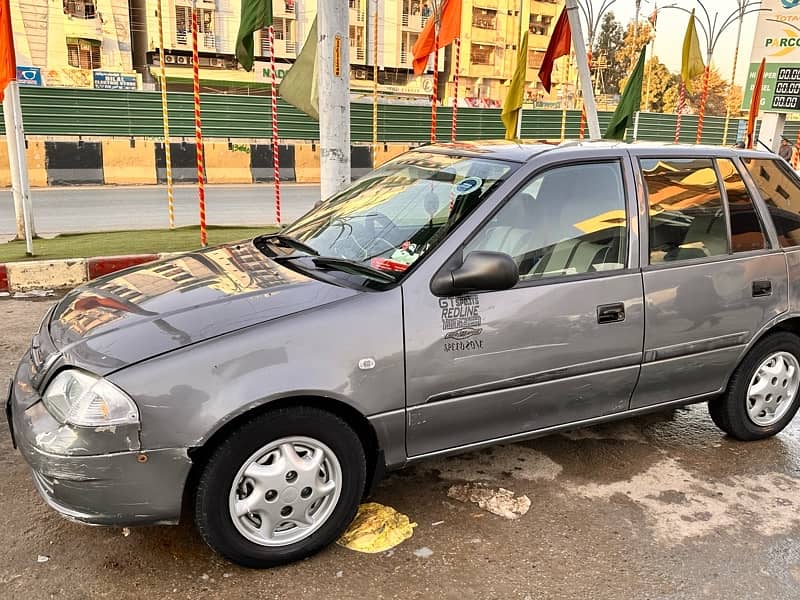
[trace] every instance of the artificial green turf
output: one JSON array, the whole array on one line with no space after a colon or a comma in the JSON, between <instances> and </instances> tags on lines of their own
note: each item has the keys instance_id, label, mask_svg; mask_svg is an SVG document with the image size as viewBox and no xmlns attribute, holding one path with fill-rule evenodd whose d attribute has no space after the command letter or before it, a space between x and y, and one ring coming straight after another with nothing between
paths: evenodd
<instances>
[{"instance_id":1,"label":"artificial green turf","mask_svg":"<svg viewBox=\"0 0 800 600\"><path fill-rule=\"evenodd\" d=\"M173 230L140 230L71 234L63 234L51 239L33 239L34 256L30 257L25 254L25 241L14 241L0 244L0 263L29 260L44 260L66 258L85 258L89 257L188 251L201 248L199 226L179 227ZM249 238L277 230L276 226L250 227L233 227L209 226L207 230L209 246Z\"/></svg>"}]
</instances>

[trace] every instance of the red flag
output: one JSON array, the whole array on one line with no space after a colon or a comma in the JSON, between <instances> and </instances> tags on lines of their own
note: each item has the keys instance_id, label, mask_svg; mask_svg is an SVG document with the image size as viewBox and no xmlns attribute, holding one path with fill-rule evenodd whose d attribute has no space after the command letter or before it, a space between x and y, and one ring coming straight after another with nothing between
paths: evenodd
<instances>
[{"instance_id":1,"label":"red flag","mask_svg":"<svg viewBox=\"0 0 800 600\"><path fill-rule=\"evenodd\" d=\"M4 96L4 91L9 82L16 79L16 62L10 12L10 4L9 0L0 0L0 102Z\"/></svg>"},{"instance_id":2,"label":"red flag","mask_svg":"<svg viewBox=\"0 0 800 600\"><path fill-rule=\"evenodd\" d=\"M461 12L462 0L445 0L441 9L438 40L438 48L435 48L435 33L434 29L435 21L433 17L429 18L412 49L414 74L419 75L424 71L431 53L450 44L456 38L460 36Z\"/></svg>"},{"instance_id":3,"label":"red flag","mask_svg":"<svg viewBox=\"0 0 800 600\"><path fill-rule=\"evenodd\" d=\"M544 88L550 93L551 88L551 80L554 61L559 58L569 54L571 47L571 30L566 7L564 7L554 29L539 71L539 78Z\"/></svg>"},{"instance_id":4,"label":"red flag","mask_svg":"<svg viewBox=\"0 0 800 600\"><path fill-rule=\"evenodd\" d=\"M748 117L745 139L747 147L751 149L754 147L754 137L755 123L760 109L760 105L765 67L765 59L762 59L753 88Z\"/></svg>"}]
</instances>

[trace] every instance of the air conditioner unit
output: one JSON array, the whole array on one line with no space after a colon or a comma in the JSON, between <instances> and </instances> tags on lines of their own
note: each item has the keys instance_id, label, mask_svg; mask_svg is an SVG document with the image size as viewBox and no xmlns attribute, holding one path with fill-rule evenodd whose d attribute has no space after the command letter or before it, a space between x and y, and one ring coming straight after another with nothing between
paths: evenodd
<instances>
[{"instance_id":1,"label":"air conditioner unit","mask_svg":"<svg viewBox=\"0 0 800 600\"><path fill-rule=\"evenodd\" d=\"M176 61L176 57L172 55L165 55L165 64L175 64Z\"/></svg>"},{"instance_id":2,"label":"air conditioner unit","mask_svg":"<svg viewBox=\"0 0 800 600\"><path fill-rule=\"evenodd\" d=\"M367 79L367 74L365 71L359 70L354 70L353 72L355 79L363 79L361 80Z\"/></svg>"},{"instance_id":3,"label":"air conditioner unit","mask_svg":"<svg viewBox=\"0 0 800 600\"><path fill-rule=\"evenodd\" d=\"M176 59L176 63L182 65L186 65L191 64L191 60L189 57L183 56L177 56Z\"/></svg>"}]
</instances>

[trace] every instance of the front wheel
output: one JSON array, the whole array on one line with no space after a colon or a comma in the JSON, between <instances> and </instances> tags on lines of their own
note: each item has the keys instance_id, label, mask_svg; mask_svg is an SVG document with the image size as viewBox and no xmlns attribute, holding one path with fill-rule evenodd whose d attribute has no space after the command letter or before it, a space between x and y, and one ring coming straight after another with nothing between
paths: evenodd
<instances>
[{"instance_id":1,"label":"front wheel","mask_svg":"<svg viewBox=\"0 0 800 600\"><path fill-rule=\"evenodd\" d=\"M305 558L331 543L341 535L354 517L365 486L366 464L363 448L357 435L348 424L333 414L311 407L296 407L271 411L255 417L232 432L213 452L200 476L195 501L195 522L203 538L213 550L237 564L257 568L269 567Z\"/></svg>"},{"instance_id":2,"label":"front wheel","mask_svg":"<svg viewBox=\"0 0 800 600\"><path fill-rule=\"evenodd\" d=\"M746 441L761 439L775 435L784 429L796 414L800 405L798 390L800 386L800 339L792 333L780 332L771 335L758 342L749 352L734 373L725 394L709 402L709 412L716 425L734 438Z\"/></svg>"}]
</instances>

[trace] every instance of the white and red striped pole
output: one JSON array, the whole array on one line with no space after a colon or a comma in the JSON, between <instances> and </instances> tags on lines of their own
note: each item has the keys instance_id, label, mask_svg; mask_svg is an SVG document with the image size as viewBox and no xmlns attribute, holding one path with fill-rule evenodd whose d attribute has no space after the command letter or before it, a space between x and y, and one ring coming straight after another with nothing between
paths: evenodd
<instances>
[{"instance_id":1,"label":"white and red striped pole","mask_svg":"<svg viewBox=\"0 0 800 600\"><path fill-rule=\"evenodd\" d=\"M460 37L456 37L454 42L455 58L455 65L453 81L454 85L454 89L452 113L451 142L455 143L457 136L457 114L458 106L459 84L460 58L460 50L461 48Z\"/></svg>"},{"instance_id":2,"label":"white and red striped pole","mask_svg":"<svg viewBox=\"0 0 800 600\"><path fill-rule=\"evenodd\" d=\"M199 210L201 245L205 247L207 243L205 204L205 188L204 151L203 147L200 96L199 69L198 42L198 22L196 4L196 0L193 0L192 11L192 56L195 135L197 167Z\"/></svg>"},{"instance_id":3,"label":"white and red striped pole","mask_svg":"<svg viewBox=\"0 0 800 600\"><path fill-rule=\"evenodd\" d=\"M437 113L438 75L438 65L439 23L438 8L433 18L435 19L434 26L434 50L433 73L433 81L431 97L431 128L430 139L431 143L436 143Z\"/></svg>"},{"instance_id":4,"label":"white and red striped pole","mask_svg":"<svg viewBox=\"0 0 800 600\"><path fill-rule=\"evenodd\" d=\"M271 106L272 128L272 147L274 178L275 216L277 225L281 225L281 206L280 183L279 138L278 122L277 99L277 80L275 59L274 34L274 27L270 24L269 29L270 60L271 76Z\"/></svg>"}]
</instances>

